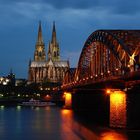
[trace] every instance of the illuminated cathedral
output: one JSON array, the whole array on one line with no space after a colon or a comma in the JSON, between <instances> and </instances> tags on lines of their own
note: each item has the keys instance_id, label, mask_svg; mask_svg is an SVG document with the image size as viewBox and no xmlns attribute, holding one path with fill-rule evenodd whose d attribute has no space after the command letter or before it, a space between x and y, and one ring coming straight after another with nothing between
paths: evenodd
<instances>
[{"instance_id":1,"label":"illuminated cathedral","mask_svg":"<svg viewBox=\"0 0 140 140\"><path fill-rule=\"evenodd\" d=\"M47 54L46 56L45 45L43 40L41 23L40 21L39 24L38 35L35 47L34 55L34 59L32 60L30 60L29 64L28 79L28 83L36 83L49 82L56 83L60 82L61 83L63 79L65 73L69 68L69 62L66 60L61 60L60 58L60 54L59 43L57 42L56 33L55 23L53 23L52 36L51 40L48 44L48 49Z\"/></svg>"}]
</instances>

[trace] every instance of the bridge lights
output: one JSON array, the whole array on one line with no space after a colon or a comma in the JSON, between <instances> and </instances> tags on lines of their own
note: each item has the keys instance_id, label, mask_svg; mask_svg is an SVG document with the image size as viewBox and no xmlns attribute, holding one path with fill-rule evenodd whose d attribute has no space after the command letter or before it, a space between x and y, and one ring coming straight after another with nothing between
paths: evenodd
<instances>
[{"instance_id":1,"label":"bridge lights","mask_svg":"<svg viewBox=\"0 0 140 140\"><path fill-rule=\"evenodd\" d=\"M106 92L106 94L111 94L111 90L109 89L107 89Z\"/></svg>"},{"instance_id":2,"label":"bridge lights","mask_svg":"<svg viewBox=\"0 0 140 140\"><path fill-rule=\"evenodd\" d=\"M94 76L90 76L91 80L93 77Z\"/></svg>"},{"instance_id":3,"label":"bridge lights","mask_svg":"<svg viewBox=\"0 0 140 140\"><path fill-rule=\"evenodd\" d=\"M109 69L108 71L108 75L110 73Z\"/></svg>"},{"instance_id":4,"label":"bridge lights","mask_svg":"<svg viewBox=\"0 0 140 140\"><path fill-rule=\"evenodd\" d=\"M132 65L134 65L135 58L134 60L135 55L133 54L134 55L130 56L129 64Z\"/></svg>"}]
</instances>

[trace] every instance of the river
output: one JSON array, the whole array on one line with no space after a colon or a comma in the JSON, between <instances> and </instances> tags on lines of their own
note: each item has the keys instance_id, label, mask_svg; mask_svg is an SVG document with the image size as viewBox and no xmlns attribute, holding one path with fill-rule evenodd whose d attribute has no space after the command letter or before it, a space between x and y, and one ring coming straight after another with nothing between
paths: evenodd
<instances>
[{"instance_id":1,"label":"river","mask_svg":"<svg viewBox=\"0 0 140 140\"><path fill-rule=\"evenodd\" d=\"M107 127L103 127L95 125L91 122L92 128L92 129L88 128L88 127L76 119L74 114L72 110L69 110L63 109L59 107L54 106L40 107L33 107L11 106L2 106L4 105L0 106L0 140L129 140L133 140L140 139L140 131L138 130L119 130L111 129Z\"/></svg>"}]
</instances>

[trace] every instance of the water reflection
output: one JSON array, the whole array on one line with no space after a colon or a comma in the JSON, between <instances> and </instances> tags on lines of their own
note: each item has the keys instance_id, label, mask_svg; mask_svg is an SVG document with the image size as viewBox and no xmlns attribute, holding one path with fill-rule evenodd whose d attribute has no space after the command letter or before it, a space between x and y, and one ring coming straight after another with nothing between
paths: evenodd
<instances>
[{"instance_id":1,"label":"water reflection","mask_svg":"<svg viewBox=\"0 0 140 140\"><path fill-rule=\"evenodd\" d=\"M101 136L100 140L128 140L127 136L125 134L121 134L116 132L104 132L106 133L102 133Z\"/></svg>"},{"instance_id":2,"label":"water reflection","mask_svg":"<svg viewBox=\"0 0 140 140\"><path fill-rule=\"evenodd\" d=\"M17 105L16 108L19 112L21 110L21 106L19 105Z\"/></svg>"},{"instance_id":3,"label":"water reflection","mask_svg":"<svg viewBox=\"0 0 140 140\"><path fill-rule=\"evenodd\" d=\"M0 108L0 139L7 139L22 140L27 139L44 140L48 139L49 140L128 140L127 135L123 132L118 132L111 129L98 126L99 127L93 125L90 121L91 127L87 126L86 123L81 122L80 119L75 118L75 115L72 110L62 109L61 109L57 107L51 107L49 106L42 108L39 107L35 108L16 106L17 107L4 107L2 111Z\"/></svg>"},{"instance_id":4,"label":"water reflection","mask_svg":"<svg viewBox=\"0 0 140 140\"><path fill-rule=\"evenodd\" d=\"M126 96L125 92L121 91L115 91L111 93L110 96L110 126L113 127L121 127L125 128L126 126Z\"/></svg>"},{"instance_id":5,"label":"water reflection","mask_svg":"<svg viewBox=\"0 0 140 140\"><path fill-rule=\"evenodd\" d=\"M89 140L128 140L128 139L125 133L123 132L121 133L114 130L108 128L104 128L99 126L98 127L93 125L91 122L91 125L92 127L87 126L85 122L85 124L81 123L79 122L81 121L77 121L74 119L74 115L72 111L73 110L69 110L63 109L62 111L61 109L62 121L63 119L62 128L62 133L65 129L65 131L69 131L68 128L74 132L80 139Z\"/></svg>"},{"instance_id":6,"label":"water reflection","mask_svg":"<svg viewBox=\"0 0 140 140\"><path fill-rule=\"evenodd\" d=\"M4 110L4 107L6 106L2 105L0 106L0 110Z\"/></svg>"}]
</instances>

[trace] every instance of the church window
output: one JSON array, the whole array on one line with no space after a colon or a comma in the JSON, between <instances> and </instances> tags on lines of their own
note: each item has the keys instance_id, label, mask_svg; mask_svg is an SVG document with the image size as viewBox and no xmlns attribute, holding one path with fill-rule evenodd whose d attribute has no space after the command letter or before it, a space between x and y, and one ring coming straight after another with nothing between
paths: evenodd
<instances>
[{"instance_id":1,"label":"church window","mask_svg":"<svg viewBox=\"0 0 140 140\"><path fill-rule=\"evenodd\" d=\"M59 56L59 51L57 51L57 56Z\"/></svg>"},{"instance_id":2,"label":"church window","mask_svg":"<svg viewBox=\"0 0 140 140\"><path fill-rule=\"evenodd\" d=\"M57 55L55 51L54 53L54 57L58 56Z\"/></svg>"},{"instance_id":3,"label":"church window","mask_svg":"<svg viewBox=\"0 0 140 140\"><path fill-rule=\"evenodd\" d=\"M50 78L53 78L53 69L51 67L50 72Z\"/></svg>"},{"instance_id":4,"label":"church window","mask_svg":"<svg viewBox=\"0 0 140 140\"><path fill-rule=\"evenodd\" d=\"M41 52L39 52L39 57L41 57Z\"/></svg>"}]
</instances>

